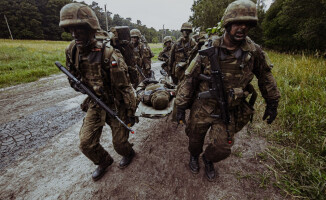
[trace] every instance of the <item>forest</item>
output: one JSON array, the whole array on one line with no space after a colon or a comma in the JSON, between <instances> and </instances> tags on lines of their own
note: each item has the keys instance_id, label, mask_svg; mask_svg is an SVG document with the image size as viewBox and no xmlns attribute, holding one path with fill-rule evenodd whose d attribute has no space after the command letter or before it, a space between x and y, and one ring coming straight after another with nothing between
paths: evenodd
<instances>
[{"instance_id":1,"label":"forest","mask_svg":"<svg viewBox=\"0 0 326 200\"><path fill-rule=\"evenodd\" d=\"M68 3L75 2L71 0L0 0L0 15L2 19L0 23L0 38L9 39L10 35L5 19L6 16L12 34L14 39L52 40L70 40L69 34L65 34L63 29L58 26L60 19L60 9ZM132 18L123 18L118 14L114 14L107 10L109 28L116 26L129 26L130 29L136 28L140 30L142 34L146 36L147 42L154 43L162 42L163 32L164 31L164 35L169 35L177 39L181 35L180 30L155 30L154 28L150 28L142 24L141 20L136 20L136 23L132 23ZM99 20L102 29L106 29L106 24L105 22L106 18L104 9L100 7L98 3L92 2L90 6L95 12Z\"/></svg>"},{"instance_id":2,"label":"forest","mask_svg":"<svg viewBox=\"0 0 326 200\"><path fill-rule=\"evenodd\" d=\"M298 52L305 50L316 52L325 52L326 44L326 22L326 0L274 0L268 10L265 10L266 6L263 0L255 0L257 5L259 22L257 27L251 30L250 37L257 43L265 47L279 51L286 52ZM216 26L218 22L220 22L225 9L230 2L234 0L196 0L191 8L193 13L190 19L194 26L203 29Z\"/></svg>"}]
</instances>

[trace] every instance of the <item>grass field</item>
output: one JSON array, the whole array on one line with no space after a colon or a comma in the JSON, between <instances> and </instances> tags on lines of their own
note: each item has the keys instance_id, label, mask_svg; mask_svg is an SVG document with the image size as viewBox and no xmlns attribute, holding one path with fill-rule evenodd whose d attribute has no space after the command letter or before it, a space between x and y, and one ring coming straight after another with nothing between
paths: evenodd
<instances>
[{"instance_id":1,"label":"grass field","mask_svg":"<svg viewBox=\"0 0 326 200\"><path fill-rule=\"evenodd\" d=\"M0 39L0 88L16 85L21 83L25 83L35 81L43 77L51 75L51 74L60 73L56 66L54 64L55 61L60 61L61 63L65 63L65 56L64 51L67 46L70 42L46 41L24 40L8 40ZM155 53L155 57L151 59L156 62L158 54L162 48L162 44L150 44L151 49Z\"/></svg>"},{"instance_id":2,"label":"grass field","mask_svg":"<svg viewBox=\"0 0 326 200\"><path fill-rule=\"evenodd\" d=\"M274 167L269 168L275 172L276 180L276 185L284 191L288 195L300 199L326 199L326 105L326 64L325 59L317 59L311 56L299 55L282 54L274 52L268 52L271 60L274 64L273 74L277 81L282 96L280 101L278 118L272 126L263 125L263 127L258 127L258 130L267 129L268 134L268 138L274 145L266 152L275 163ZM258 104L258 113L262 113L265 107L261 98Z\"/></svg>"},{"instance_id":3,"label":"grass field","mask_svg":"<svg viewBox=\"0 0 326 200\"><path fill-rule=\"evenodd\" d=\"M15 40L13 41L0 39L0 88L33 81L37 80L42 77L52 75L50 74L59 73L58 69L55 67L54 62L58 60L63 63L65 62L64 50L68 43L69 42L43 41L21 40Z\"/></svg>"},{"instance_id":4,"label":"grass field","mask_svg":"<svg viewBox=\"0 0 326 200\"><path fill-rule=\"evenodd\" d=\"M317 59L311 56L301 55L281 54L270 50L268 53L274 65L273 73L276 79L282 96L279 107L279 115L275 122L271 125L266 125L266 123L253 123L253 130L261 133L265 132L268 140L272 143L272 147L267 150L266 154L275 164L269 167L276 177L274 185L278 186L285 194L297 199L326 199L326 87L326 63L324 59ZM34 81L42 77L56 73L60 73L53 63L57 60L63 63L65 62L64 50L69 42L34 41L10 40L0 40L0 88L26 82ZM264 100L260 97L256 104L256 113L255 120L261 121L262 114L265 108ZM162 50L162 44L150 44L151 49L155 54L153 61L157 60L158 53Z\"/></svg>"}]
</instances>

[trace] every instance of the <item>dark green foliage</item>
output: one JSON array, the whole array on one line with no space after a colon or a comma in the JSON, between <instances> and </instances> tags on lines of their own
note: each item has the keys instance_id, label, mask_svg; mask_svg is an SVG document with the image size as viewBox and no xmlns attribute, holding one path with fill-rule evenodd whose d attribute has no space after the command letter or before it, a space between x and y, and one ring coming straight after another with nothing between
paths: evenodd
<instances>
[{"instance_id":1,"label":"dark green foliage","mask_svg":"<svg viewBox=\"0 0 326 200\"><path fill-rule=\"evenodd\" d=\"M218 22L220 22L225 10L229 3L233 2L235 0L196 0L192 6L191 11L192 9L193 15L189 18L192 23L194 27L198 28L200 27L203 31L207 28L213 27L217 25Z\"/></svg>"},{"instance_id":2,"label":"dark green foliage","mask_svg":"<svg viewBox=\"0 0 326 200\"><path fill-rule=\"evenodd\" d=\"M322 0L307 1L305 0L276 0L267 12L263 24L265 43L268 47L281 51L311 50L319 50L324 51L326 44L326 23L325 25L326 17L326 1Z\"/></svg>"},{"instance_id":3,"label":"dark green foliage","mask_svg":"<svg viewBox=\"0 0 326 200\"><path fill-rule=\"evenodd\" d=\"M60 11L63 6L74 1L74 0L0 0L0 16L2 19L0 23L0 29L4 31L0 31L0 38L10 38L10 36L4 17L6 15L14 39L28 39L65 40L71 40L71 36L63 31L64 30L58 26L60 19ZM140 20L137 20L137 23L132 23L130 18L122 18L118 13L111 16L111 12L107 11L108 23L108 27L121 26L127 26L131 29L135 28L139 29L149 43L154 42L162 42L162 31L157 31L153 28L149 28L142 24ZM95 12L99 20L100 25L103 30L106 30L106 13L99 5L99 4L93 1L91 5L89 5ZM182 34L178 31L170 31L168 29L166 35L171 35L177 38ZM85 4L87 3L81 2Z\"/></svg>"},{"instance_id":4,"label":"dark green foliage","mask_svg":"<svg viewBox=\"0 0 326 200\"><path fill-rule=\"evenodd\" d=\"M10 38L10 36L6 23L4 19L4 15L6 15L12 34L14 39L40 39L59 40L61 37L62 29L58 26L59 18L59 13L62 6L68 3L72 2L72 0L8 0L0 0L0 15L2 19L0 23L0 29L4 31L0 31L0 38Z\"/></svg>"},{"instance_id":5,"label":"dark green foliage","mask_svg":"<svg viewBox=\"0 0 326 200\"><path fill-rule=\"evenodd\" d=\"M191 10L193 11L193 15L190 18L191 23L192 21L194 27L199 28L202 30L206 30L207 28L211 28L217 26L217 23L221 21L225 10L229 4L235 0L196 0L192 6ZM265 13L263 0L253 1L257 2L258 12L258 19L259 19L257 27L253 28L249 33L249 37L253 39L256 43L261 44L263 43L263 39L262 22L264 18Z\"/></svg>"}]
</instances>

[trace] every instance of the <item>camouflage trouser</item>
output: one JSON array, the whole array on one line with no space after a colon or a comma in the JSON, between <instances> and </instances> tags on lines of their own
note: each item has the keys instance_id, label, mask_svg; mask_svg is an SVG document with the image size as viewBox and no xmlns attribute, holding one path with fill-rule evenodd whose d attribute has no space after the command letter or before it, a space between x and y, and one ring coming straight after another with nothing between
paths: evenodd
<instances>
[{"instance_id":1,"label":"camouflage trouser","mask_svg":"<svg viewBox=\"0 0 326 200\"><path fill-rule=\"evenodd\" d=\"M230 110L231 124L228 126L230 135L232 139L232 143L230 145L228 142L228 135L226 131L226 126L222 120L210 117L214 112L217 103L209 102L209 100L196 100L193 105L191 111L189 121L186 128L186 132L189 138L189 144L188 149L193 156L199 156L203 151L203 146L206 134L210 127L209 136L209 143L205 150L204 154L207 159L213 162L218 162L228 157L231 153L231 148L234 143L234 134L242 129L249 121L253 111L248 105L242 105L238 107L233 110Z\"/></svg>"},{"instance_id":2,"label":"camouflage trouser","mask_svg":"<svg viewBox=\"0 0 326 200\"><path fill-rule=\"evenodd\" d=\"M84 119L82 127L79 134L80 141L80 145L79 147L83 154L87 157L97 165L101 163L109 154L100 144L100 139L102 132L103 126L107 123L111 127L113 144L115 151L122 156L129 156L132 150L132 145L128 141L129 135L129 131L120 124L117 120L112 118L102 109L98 105L94 104L90 106ZM120 105L118 115L122 121L126 121L126 111L125 107Z\"/></svg>"}]
</instances>

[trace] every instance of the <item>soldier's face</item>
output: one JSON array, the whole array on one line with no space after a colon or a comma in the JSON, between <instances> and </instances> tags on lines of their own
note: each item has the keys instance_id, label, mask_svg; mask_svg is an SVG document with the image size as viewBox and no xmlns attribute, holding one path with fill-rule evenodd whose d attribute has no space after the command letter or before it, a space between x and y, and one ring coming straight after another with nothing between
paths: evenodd
<instances>
[{"instance_id":1,"label":"soldier's face","mask_svg":"<svg viewBox=\"0 0 326 200\"><path fill-rule=\"evenodd\" d=\"M84 27L70 27L69 30L78 47L83 47L87 45L92 38L94 38L94 34L91 30Z\"/></svg>"},{"instance_id":2,"label":"soldier's face","mask_svg":"<svg viewBox=\"0 0 326 200\"><path fill-rule=\"evenodd\" d=\"M166 47L170 47L171 46L171 42L166 42L165 45Z\"/></svg>"},{"instance_id":3,"label":"soldier's face","mask_svg":"<svg viewBox=\"0 0 326 200\"><path fill-rule=\"evenodd\" d=\"M131 37L131 42L135 44L137 44L139 39L138 37Z\"/></svg>"},{"instance_id":4,"label":"soldier's face","mask_svg":"<svg viewBox=\"0 0 326 200\"><path fill-rule=\"evenodd\" d=\"M230 37L233 42L240 42L244 40L248 34L248 32L250 28L249 24L244 22L237 22L232 24L231 23L231 28L229 32Z\"/></svg>"},{"instance_id":5,"label":"soldier's face","mask_svg":"<svg viewBox=\"0 0 326 200\"><path fill-rule=\"evenodd\" d=\"M183 37L188 38L191 32L192 31L186 30L184 30L182 31Z\"/></svg>"}]
</instances>

